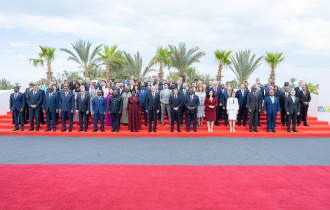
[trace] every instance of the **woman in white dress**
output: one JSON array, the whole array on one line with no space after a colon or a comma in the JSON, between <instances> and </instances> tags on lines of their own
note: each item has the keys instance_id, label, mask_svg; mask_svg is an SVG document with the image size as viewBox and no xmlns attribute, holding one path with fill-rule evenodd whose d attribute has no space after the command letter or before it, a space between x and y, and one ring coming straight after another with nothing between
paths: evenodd
<instances>
[{"instance_id":1,"label":"woman in white dress","mask_svg":"<svg viewBox=\"0 0 330 210\"><path fill-rule=\"evenodd\" d=\"M203 126L203 117L205 117L205 110L204 103L206 96L205 90L203 86L201 84L198 88L196 93L194 94L199 97L199 101L200 103L197 110L197 122L198 126Z\"/></svg>"},{"instance_id":2,"label":"woman in white dress","mask_svg":"<svg viewBox=\"0 0 330 210\"><path fill-rule=\"evenodd\" d=\"M236 97L235 96L235 92L233 91L232 90L231 97L227 99L227 111L228 117L230 128L230 132L236 132L235 129L235 123L237 116L239 108L238 101Z\"/></svg>"}]
</instances>

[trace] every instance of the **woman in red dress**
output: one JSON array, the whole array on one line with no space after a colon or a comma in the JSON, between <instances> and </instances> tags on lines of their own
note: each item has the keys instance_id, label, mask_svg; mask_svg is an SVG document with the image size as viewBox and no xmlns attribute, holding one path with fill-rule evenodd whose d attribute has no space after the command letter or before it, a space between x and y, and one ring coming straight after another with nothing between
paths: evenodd
<instances>
[{"instance_id":1,"label":"woman in red dress","mask_svg":"<svg viewBox=\"0 0 330 210\"><path fill-rule=\"evenodd\" d=\"M130 93L132 93L132 97L128 98L127 108L128 114L128 129L132 131L131 132L135 131L136 132L141 129L141 106L140 101L138 97L136 97L136 91L134 90Z\"/></svg>"},{"instance_id":2,"label":"woman in red dress","mask_svg":"<svg viewBox=\"0 0 330 210\"><path fill-rule=\"evenodd\" d=\"M209 132L213 132L213 128L214 122L216 119L216 108L218 105L218 103L216 97L214 97L214 93L213 90L210 90L207 95L207 99L206 97L204 104L205 108L205 120L207 121L208 131Z\"/></svg>"}]
</instances>

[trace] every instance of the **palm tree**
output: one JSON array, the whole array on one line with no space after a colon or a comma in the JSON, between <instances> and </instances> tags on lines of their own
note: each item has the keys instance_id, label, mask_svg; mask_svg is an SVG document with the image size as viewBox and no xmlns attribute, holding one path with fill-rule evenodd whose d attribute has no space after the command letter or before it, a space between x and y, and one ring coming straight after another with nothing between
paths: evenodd
<instances>
[{"instance_id":1,"label":"palm tree","mask_svg":"<svg viewBox=\"0 0 330 210\"><path fill-rule=\"evenodd\" d=\"M6 80L8 79L2 78L0 81L0 90L5 90L9 89L12 85L11 85L10 81Z\"/></svg>"},{"instance_id":2,"label":"palm tree","mask_svg":"<svg viewBox=\"0 0 330 210\"><path fill-rule=\"evenodd\" d=\"M295 86L295 82L298 80L295 78L290 78L289 82L291 83L291 88L293 89Z\"/></svg>"},{"instance_id":3,"label":"palm tree","mask_svg":"<svg viewBox=\"0 0 330 210\"><path fill-rule=\"evenodd\" d=\"M178 47L172 46L174 45L169 45L170 50L173 52L170 57L171 59L172 66L176 68L179 73L179 76L183 78L183 82L186 78L186 74L185 72L190 68L192 64L196 62L200 62L200 58L205 55L205 52L199 51L198 53L199 47L195 47L188 50L187 49L185 43L180 43Z\"/></svg>"},{"instance_id":4,"label":"palm tree","mask_svg":"<svg viewBox=\"0 0 330 210\"><path fill-rule=\"evenodd\" d=\"M229 66L229 67L233 72L237 78L237 79L240 84L246 82L250 76L256 69L258 67L261 65L260 61L262 60L263 56L260 56L256 61L255 59L256 55L254 54L250 59L251 51L249 50L245 50L247 51L241 51L238 53L236 53L236 60L235 57L231 56L231 60L233 64L233 68L232 66Z\"/></svg>"},{"instance_id":5,"label":"palm tree","mask_svg":"<svg viewBox=\"0 0 330 210\"><path fill-rule=\"evenodd\" d=\"M227 66L231 65L231 61L230 61L229 57L232 51L225 52L227 51L223 50L215 50L214 52L216 61L219 65L218 67L217 80L219 83L220 84L221 84L221 80L223 76L222 73L222 71L223 67L227 67Z\"/></svg>"},{"instance_id":6,"label":"palm tree","mask_svg":"<svg viewBox=\"0 0 330 210\"><path fill-rule=\"evenodd\" d=\"M278 53L270 53L266 52L265 60L268 65L270 66L271 70L270 78L275 82L275 70L279 64L283 61L284 61L285 57L282 57L283 53L284 52Z\"/></svg>"},{"instance_id":7,"label":"palm tree","mask_svg":"<svg viewBox=\"0 0 330 210\"><path fill-rule=\"evenodd\" d=\"M134 58L128 53L124 52L124 55L126 59L126 63L125 66L127 73L133 77L134 78L139 78L144 77L150 72L154 71L156 70L152 69L151 68L152 65L150 61L149 65L143 70L142 71L143 67L142 58L139 53L139 51L138 50L135 56L134 54Z\"/></svg>"},{"instance_id":8,"label":"palm tree","mask_svg":"<svg viewBox=\"0 0 330 210\"><path fill-rule=\"evenodd\" d=\"M30 61L34 67L40 66L44 66L45 62L47 65L47 71L46 73L47 77L47 81L48 83L52 80L53 74L51 67L52 60L53 62L55 58L55 48L39 46L42 52L38 53L39 57L38 59L32 59L34 58L29 59L29 63Z\"/></svg>"},{"instance_id":9,"label":"palm tree","mask_svg":"<svg viewBox=\"0 0 330 210\"><path fill-rule=\"evenodd\" d=\"M92 44L89 42L85 42L81 40L80 40L73 44L71 42L72 47L73 47L77 54L76 56L72 51L61 47L61 51L67 52L70 56L69 55L68 60L72 60L77 63L79 64L79 68L83 68L82 72L85 77L90 77L91 73L94 68L98 66L100 59L96 57L97 53L99 52L102 45L98 45L92 52L90 55L90 49Z\"/></svg>"},{"instance_id":10,"label":"palm tree","mask_svg":"<svg viewBox=\"0 0 330 210\"><path fill-rule=\"evenodd\" d=\"M164 74L163 70L164 66L167 66L169 69L171 65L171 61L170 57L172 53L168 48L158 47L156 53L154 57L152 58L151 63L153 65L159 64L160 66L159 73L158 75L161 81L163 80L163 76Z\"/></svg>"},{"instance_id":11,"label":"palm tree","mask_svg":"<svg viewBox=\"0 0 330 210\"><path fill-rule=\"evenodd\" d=\"M102 52L97 52L97 55L100 56L100 60L102 60L103 64L106 66L105 77L107 81L110 81L110 69L111 65L117 65L125 62L125 59L122 58L122 52L116 49L119 47L117 45L111 46L111 48L108 47L110 46L104 45L104 48Z\"/></svg>"}]
</instances>

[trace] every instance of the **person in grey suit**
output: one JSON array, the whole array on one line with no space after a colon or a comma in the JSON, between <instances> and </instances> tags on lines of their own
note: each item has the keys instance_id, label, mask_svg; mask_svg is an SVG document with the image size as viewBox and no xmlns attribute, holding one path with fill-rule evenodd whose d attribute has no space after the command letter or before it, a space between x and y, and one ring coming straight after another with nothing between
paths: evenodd
<instances>
[{"instance_id":1,"label":"person in grey suit","mask_svg":"<svg viewBox=\"0 0 330 210\"><path fill-rule=\"evenodd\" d=\"M89 91L90 101L90 114L92 111L92 106L93 100L97 95L98 86L96 83L94 86L94 89Z\"/></svg>"},{"instance_id":2,"label":"person in grey suit","mask_svg":"<svg viewBox=\"0 0 330 210\"><path fill-rule=\"evenodd\" d=\"M160 95L161 109L161 118L162 126L164 126L164 120L165 110L167 110L168 115L170 124L171 122L171 108L169 102L169 100L172 95L172 91L168 89L168 85L166 82L164 85L164 89L160 91Z\"/></svg>"},{"instance_id":3,"label":"person in grey suit","mask_svg":"<svg viewBox=\"0 0 330 210\"><path fill-rule=\"evenodd\" d=\"M247 97L247 103L249 114L249 126L250 132L252 132L252 128L253 126L253 131L258 132L260 132L257 130L258 120L258 113L261 112L261 99L259 94L257 91L257 87L255 84L252 88L252 92L249 93Z\"/></svg>"},{"instance_id":4,"label":"person in grey suit","mask_svg":"<svg viewBox=\"0 0 330 210\"><path fill-rule=\"evenodd\" d=\"M292 131L294 132L298 132L296 129L297 116L301 115L300 114L300 103L299 98L295 96L297 91L293 90L290 92L290 96L286 98L285 103L285 109L287 116L287 132L291 132L290 128L291 126L291 119L292 121Z\"/></svg>"}]
</instances>

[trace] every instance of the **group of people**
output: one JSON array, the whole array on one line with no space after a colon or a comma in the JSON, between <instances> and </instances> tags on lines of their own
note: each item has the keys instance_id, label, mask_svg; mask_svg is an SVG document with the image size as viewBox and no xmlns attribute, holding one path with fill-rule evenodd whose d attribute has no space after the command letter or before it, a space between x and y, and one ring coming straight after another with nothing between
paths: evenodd
<instances>
[{"instance_id":1,"label":"group of people","mask_svg":"<svg viewBox=\"0 0 330 210\"><path fill-rule=\"evenodd\" d=\"M157 120L164 126L166 115L170 124L170 131L174 132L175 122L178 133L180 132L185 118L186 130L197 132L197 127L203 126L203 122L206 121L209 132L213 132L213 125L220 126L220 121L224 120L224 126L230 126L230 132L235 132L235 122L246 127L247 117L249 113L249 132L257 132L260 125L260 115L263 111L267 118L267 132L275 132L277 114L281 115L282 126L287 126L287 132L297 132L296 125L300 126L301 122L307 127L307 114L311 96L303 81L299 81L299 86L291 90L289 83L285 82L283 87L279 88L270 78L266 84L262 85L258 77L255 84L249 89L248 83L240 84L239 89L235 91L230 83L219 85L217 81L210 81L207 86L197 79L189 83L180 78L174 83L172 78L165 80L151 78L147 81L142 77L139 82L135 79L129 79L126 74L122 81L111 78L110 82L100 78L94 81L87 78L85 82L74 78L69 82L66 78L60 87L55 77L47 86L40 79L39 84L31 83L24 93L19 92L19 87L15 87L10 97L10 109L13 114L14 131L19 130L23 131L26 123L30 121L30 131L34 130L39 131L40 123L44 124L44 114L46 118L47 131L56 131L60 115L62 122L62 133L67 130L67 121L69 122L68 131L72 132L74 121L79 122L79 131L87 132L90 117L93 117L93 132L98 131L98 125L100 121L100 130L104 133L104 126L112 126L112 132L119 132L122 123L132 132L138 132L141 128L143 123L150 128L148 132L157 132Z\"/></svg>"}]
</instances>

